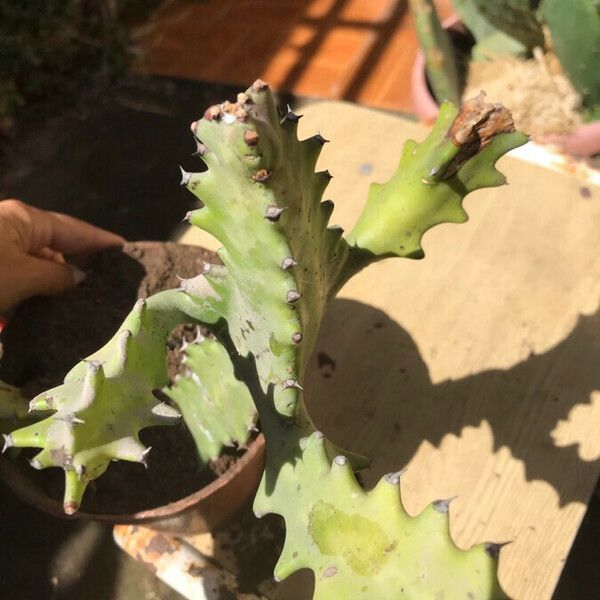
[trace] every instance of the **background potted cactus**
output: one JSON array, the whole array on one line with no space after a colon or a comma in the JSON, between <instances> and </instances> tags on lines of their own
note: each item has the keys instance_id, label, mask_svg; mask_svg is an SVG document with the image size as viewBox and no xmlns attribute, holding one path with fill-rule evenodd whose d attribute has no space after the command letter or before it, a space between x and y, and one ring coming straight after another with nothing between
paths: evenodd
<instances>
[{"instance_id":1,"label":"background potted cactus","mask_svg":"<svg viewBox=\"0 0 600 600\"><path fill-rule=\"evenodd\" d=\"M366 459L334 446L313 424L304 402L302 381L325 308L345 282L369 264L389 257L422 258L421 236L436 224L466 222L463 199L470 191L504 184L504 176L493 166L502 155L528 140L515 130L510 113L502 105L485 103L482 94L459 108L444 102L434 129L422 144L407 140L396 172L386 184L374 184L356 226L345 238L341 227L328 225L334 204L322 197L331 175L314 169L325 139L319 134L299 142L297 135L298 116L289 110L280 116L267 85L259 79L235 101L212 106L191 126L206 172L182 174L182 183L201 200L202 207L185 215L186 221L214 235L223 245L218 255L223 264L209 263L198 276L182 279L179 286L138 301L110 341L72 368L62 385L37 395L29 404L34 411L54 411L47 417L5 435L5 448L35 447L34 467L61 467L65 475L64 508L76 513L89 483L103 474L112 459L143 462L148 451L139 441L139 429L176 418L172 405L159 404L151 392L159 387L178 405L188 425L207 444L215 437L246 442L248 418L256 409L266 441L266 467L253 505L257 517L273 512L283 516L288 533L274 574L277 581L304 567L315 573L315 598L360 598L439 597L504 598L495 574L500 544L482 544L465 551L456 548L448 532L448 500L438 500L414 519L405 512L399 494L401 471L384 475L372 491L363 491L353 472L365 466ZM173 388L166 388L165 342L173 326L194 322L210 333L189 350L190 375ZM241 423L226 408L233 400L244 407Z\"/></svg>"},{"instance_id":2,"label":"background potted cactus","mask_svg":"<svg viewBox=\"0 0 600 600\"><path fill-rule=\"evenodd\" d=\"M600 76L596 66L600 58L600 15L593 0L576 0L566 3L559 0L544 0L533 2L514 0L453 0L456 15L441 24L432 0L411 0L410 5L422 52L417 56L413 69L411 85L415 111L424 122L434 121L440 102L446 99L455 102L483 87L511 107L517 126L524 128L536 139L558 143L569 153L586 156L600 153L600 127L597 122L600 104Z\"/></svg>"}]
</instances>

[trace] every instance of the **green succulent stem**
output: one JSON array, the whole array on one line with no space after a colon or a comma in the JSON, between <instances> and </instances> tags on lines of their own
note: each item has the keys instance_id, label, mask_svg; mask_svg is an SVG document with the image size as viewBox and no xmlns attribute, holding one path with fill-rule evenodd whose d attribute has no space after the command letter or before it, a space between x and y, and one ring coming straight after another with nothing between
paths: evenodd
<instances>
[{"instance_id":1,"label":"green succulent stem","mask_svg":"<svg viewBox=\"0 0 600 600\"><path fill-rule=\"evenodd\" d=\"M458 109L450 103L442 103L439 116L433 129L420 145L410 139L405 143L398 168L385 184L372 183L366 204L355 226L346 239L350 247L338 281L338 288L358 271L373 262L393 256L416 259L423 259L422 237L430 228L442 223L464 223L469 217L461 205L465 195L475 190L505 184L505 178L494 166L496 161L509 150L525 143L528 137L515 130L507 110L501 107L484 103L484 95L470 100L465 112L468 116L461 116Z\"/></svg>"},{"instance_id":2,"label":"green succulent stem","mask_svg":"<svg viewBox=\"0 0 600 600\"><path fill-rule=\"evenodd\" d=\"M66 376L63 384L39 395L30 402L30 411L54 411L53 415L5 435L5 447L33 447L42 449L31 461L33 468L60 467L65 471L64 509L69 515L78 510L87 484L102 474L112 460L118 459L144 463L148 451L139 440L138 433L143 427L174 423L180 416L172 407L158 401L153 392L168 384L165 356L166 340L175 326L188 322L215 323L218 317L210 305L215 292L199 278L192 283L183 282L189 291L171 290L159 293L145 300L138 301L117 332L105 346L76 365Z\"/></svg>"}]
</instances>

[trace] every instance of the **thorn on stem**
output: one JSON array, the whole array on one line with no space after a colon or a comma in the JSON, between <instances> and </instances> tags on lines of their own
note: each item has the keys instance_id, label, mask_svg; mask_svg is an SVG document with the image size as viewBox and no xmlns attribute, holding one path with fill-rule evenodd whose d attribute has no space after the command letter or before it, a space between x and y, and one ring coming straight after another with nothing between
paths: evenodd
<instances>
[{"instance_id":1,"label":"thorn on stem","mask_svg":"<svg viewBox=\"0 0 600 600\"><path fill-rule=\"evenodd\" d=\"M392 485L399 485L401 477L406 471L406 469L401 469L400 471L394 472L389 473L384 476L385 481L391 484Z\"/></svg>"},{"instance_id":2,"label":"thorn on stem","mask_svg":"<svg viewBox=\"0 0 600 600\"><path fill-rule=\"evenodd\" d=\"M294 303L301 298L301 294L297 291L295 290L289 290L287 293L287 302L290 303Z\"/></svg>"},{"instance_id":3,"label":"thorn on stem","mask_svg":"<svg viewBox=\"0 0 600 600\"><path fill-rule=\"evenodd\" d=\"M85 466L81 464L77 464L75 467L75 470L78 480L81 481L83 476L84 475L86 470Z\"/></svg>"},{"instance_id":4,"label":"thorn on stem","mask_svg":"<svg viewBox=\"0 0 600 600\"><path fill-rule=\"evenodd\" d=\"M146 301L145 299L138 299L135 304L133 310L139 315L141 315L145 309Z\"/></svg>"},{"instance_id":5,"label":"thorn on stem","mask_svg":"<svg viewBox=\"0 0 600 600\"><path fill-rule=\"evenodd\" d=\"M281 208L275 205L269 205L267 208L264 216L268 219L273 222L277 222L285 209L286 208Z\"/></svg>"},{"instance_id":6,"label":"thorn on stem","mask_svg":"<svg viewBox=\"0 0 600 600\"><path fill-rule=\"evenodd\" d=\"M445 499L440 499L433 502L432 501L432 505L435 510L440 513L448 513L450 504L457 496L453 496Z\"/></svg>"},{"instance_id":7,"label":"thorn on stem","mask_svg":"<svg viewBox=\"0 0 600 600\"><path fill-rule=\"evenodd\" d=\"M201 141L196 139L196 151L192 153L192 156L201 156L201 157L207 154L208 150L208 149Z\"/></svg>"},{"instance_id":8,"label":"thorn on stem","mask_svg":"<svg viewBox=\"0 0 600 600\"><path fill-rule=\"evenodd\" d=\"M291 379L288 379L284 380L283 385L283 389L295 388L301 390L303 390L302 386L301 386L297 380L289 378Z\"/></svg>"},{"instance_id":9,"label":"thorn on stem","mask_svg":"<svg viewBox=\"0 0 600 600\"><path fill-rule=\"evenodd\" d=\"M192 173L186 172L180 165L181 177L180 185L185 186L190 182L192 175Z\"/></svg>"},{"instance_id":10,"label":"thorn on stem","mask_svg":"<svg viewBox=\"0 0 600 600\"><path fill-rule=\"evenodd\" d=\"M294 123L298 123L298 122L302 116L297 114L293 112L291 108L288 103L287 107L287 111L283 118L281 122L282 124L286 122L287 121Z\"/></svg>"},{"instance_id":11,"label":"thorn on stem","mask_svg":"<svg viewBox=\"0 0 600 600\"><path fill-rule=\"evenodd\" d=\"M485 551L489 556L495 560L498 560L501 548L513 542L511 541L500 543L495 543L489 542L484 544Z\"/></svg>"},{"instance_id":12,"label":"thorn on stem","mask_svg":"<svg viewBox=\"0 0 600 600\"><path fill-rule=\"evenodd\" d=\"M143 451L139 462L143 464L146 469L148 469L147 458L147 456L153 447L149 446Z\"/></svg>"},{"instance_id":13,"label":"thorn on stem","mask_svg":"<svg viewBox=\"0 0 600 600\"><path fill-rule=\"evenodd\" d=\"M284 270L287 270L295 266L297 266L298 263L290 256L286 256L283 260L281 264L281 268Z\"/></svg>"}]
</instances>

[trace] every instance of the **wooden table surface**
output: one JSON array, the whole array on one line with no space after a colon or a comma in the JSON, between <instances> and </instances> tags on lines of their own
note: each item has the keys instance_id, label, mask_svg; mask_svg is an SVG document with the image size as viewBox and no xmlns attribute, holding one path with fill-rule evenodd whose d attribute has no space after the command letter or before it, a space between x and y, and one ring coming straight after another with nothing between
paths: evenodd
<instances>
[{"instance_id":1,"label":"wooden table surface","mask_svg":"<svg viewBox=\"0 0 600 600\"><path fill-rule=\"evenodd\" d=\"M441 225L424 236L424 261L389 259L365 270L346 285L328 311L304 387L314 420L336 443L374 458L372 467L363 478L371 486L383 473L407 466L402 482L402 499L409 513L416 514L433 500L457 495L450 508L450 530L455 542L463 548L482 541L513 541L501 553L499 577L509 596L521 600L545 600L550 598L600 472L600 316L600 253L597 242L600 219L600 188L587 186L572 175L553 172L507 156L500 162L510 185L474 193L464 203L471 220L463 225ZM307 107L300 123L301 138L319 131L332 142L326 146L319 164L335 175L326 194L336 202L333 220L348 229L355 222L371 181L386 181L398 162L403 141L408 137L423 138L425 128L407 120L348 104L322 102ZM189 231L181 240L216 248L218 244L200 231ZM319 366L318 353L333 360Z\"/></svg>"}]
</instances>

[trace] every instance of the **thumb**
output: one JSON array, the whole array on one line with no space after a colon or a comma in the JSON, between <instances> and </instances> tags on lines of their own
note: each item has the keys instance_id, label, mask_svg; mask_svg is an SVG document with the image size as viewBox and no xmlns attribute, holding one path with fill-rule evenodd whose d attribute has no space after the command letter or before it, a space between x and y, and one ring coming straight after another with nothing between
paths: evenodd
<instances>
[{"instance_id":1,"label":"thumb","mask_svg":"<svg viewBox=\"0 0 600 600\"><path fill-rule=\"evenodd\" d=\"M21 264L15 285L15 303L31 296L40 295L52 295L60 293L83 281L85 274L75 266L32 256L25 256Z\"/></svg>"}]
</instances>

